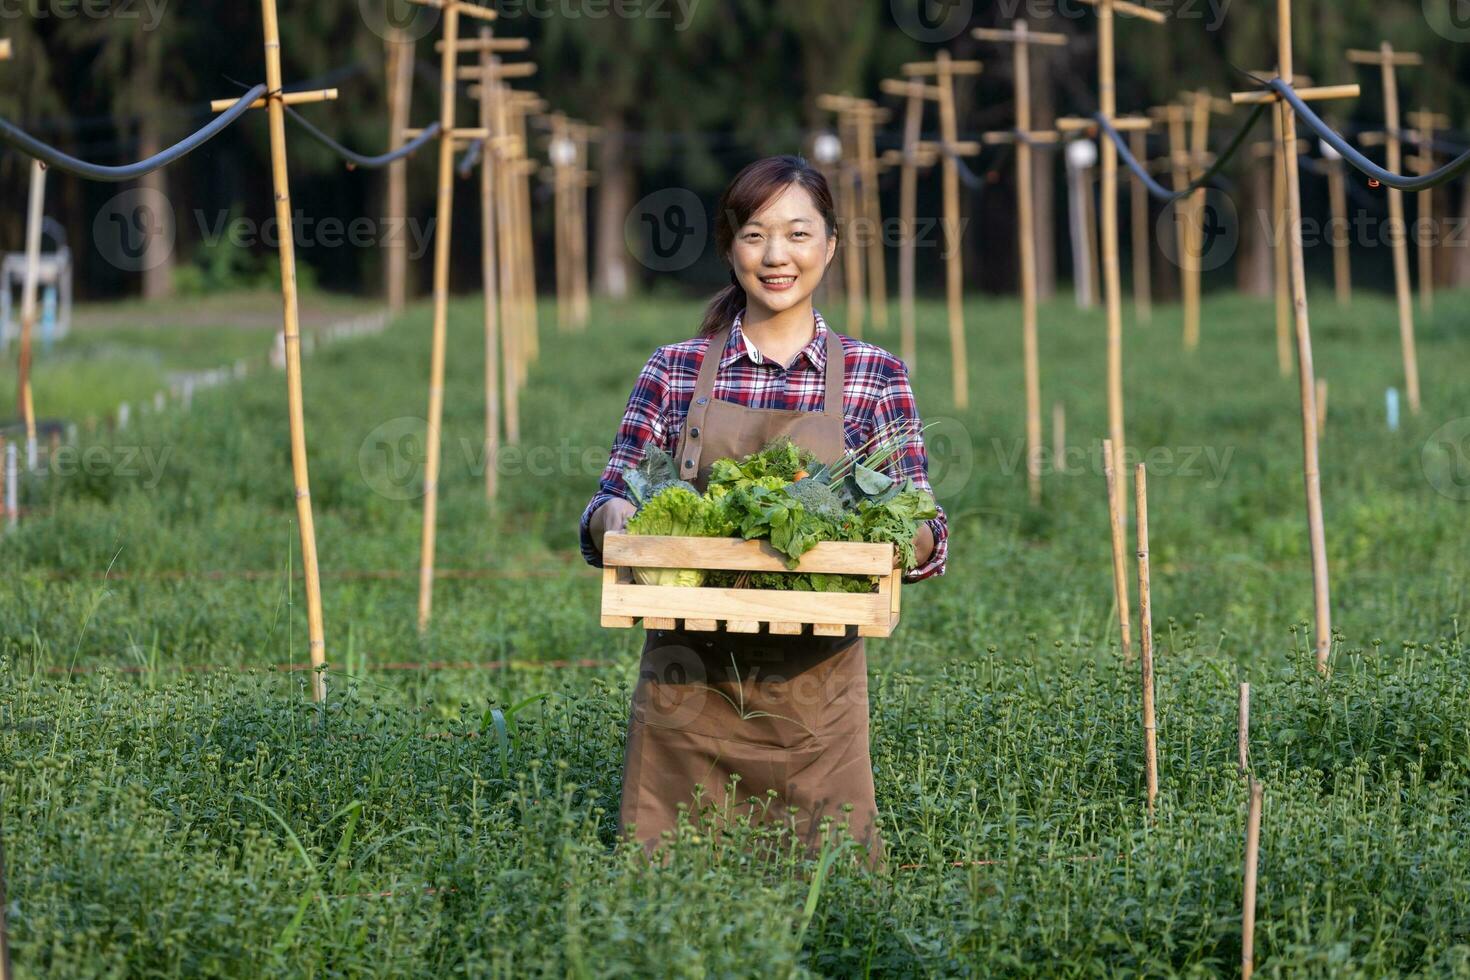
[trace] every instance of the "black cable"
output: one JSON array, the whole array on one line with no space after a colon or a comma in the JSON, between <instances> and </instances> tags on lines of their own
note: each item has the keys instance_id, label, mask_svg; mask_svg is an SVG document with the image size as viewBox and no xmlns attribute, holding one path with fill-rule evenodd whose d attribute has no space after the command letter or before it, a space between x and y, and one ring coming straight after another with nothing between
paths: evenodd
<instances>
[{"instance_id":1,"label":"black cable","mask_svg":"<svg viewBox=\"0 0 1470 980\"><path fill-rule=\"evenodd\" d=\"M315 139L347 161L349 168L378 169L410 156L436 137L440 130L440 123L436 121L424 129L421 134L394 150L377 156L367 156L353 151L331 137L290 106L285 106L287 115Z\"/></svg>"},{"instance_id":2,"label":"black cable","mask_svg":"<svg viewBox=\"0 0 1470 980\"><path fill-rule=\"evenodd\" d=\"M1450 182L1470 170L1470 151L1466 151L1448 164L1425 175L1414 177L1395 173L1377 165L1325 123L1293 89L1279 77L1268 80L1254 79L1260 84L1277 94L1290 105L1304 124L1341 155L1348 163L1371 179L1393 188L1405 191L1423 191Z\"/></svg>"},{"instance_id":3,"label":"black cable","mask_svg":"<svg viewBox=\"0 0 1470 980\"><path fill-rule=\"evenodd\" d=\"M1202 187L1216 183L1215 179L1217 175L1241 147L1256 123L1268 108L1270 104L1262 104L1257 106L1251 115L1237 131L1223 152L1217 156L1213 164L1197 179L1178 191L1172 191L1157 182L1131 153L1125 139L1102 113L1094 113L1092 117L1116 146L1121 159L1140 180L1150 195L1158 199L1170 202L1187 197Z\"/></svg>"},{"instance_id":4,"label":"black cable","mask_svg":"<svg viewBox=\"0 0 1470 980\"><path fill-rule=\"evenodd\" d=\"M462 179L466 179L471 175L481 156L484 151L485 139L475 139L467 145L457 166L458 175Z\"/></svg>"},{"instance_id":5,"label":"black cable","mask_svg":"<svg viewBox=\"0 0 1470 980\"><path fill-rule=\"evenodd\" d=\"M57 169L88 179L106 182L123 182L137 179L181 158L215 137L244 114L255 100L266 94L268 86L261 84L253 87L233 105L203 127L172 146L144 160L121 166L104 166L77 159L39 140L5 120L0 118L0 141L10 145L21 152Z\"/></svg>"}]
</instances>

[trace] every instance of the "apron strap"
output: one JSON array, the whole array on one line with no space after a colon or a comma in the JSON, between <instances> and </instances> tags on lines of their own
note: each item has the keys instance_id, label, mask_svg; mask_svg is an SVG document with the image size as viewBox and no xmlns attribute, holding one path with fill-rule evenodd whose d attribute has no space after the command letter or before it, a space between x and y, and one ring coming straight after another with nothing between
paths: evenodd
<instances>
[{"instance_id":1,"label":"apron strap","mask_svg":"<svg viewBox=\"0 0 1470 980\"><path fill-rule=\"evenodd\" d=\"M686 416L686 423L680 439L679 453L680 465L679 478L693 483L700 471L705 415L712 399L716 373L729 339L731 328L727 326L710 338L710 342L702 361L697 381Z\"/></svg>"},{"instance_id":2,"label":"apron strap","mask_svg":"<svg viewBox=\"0 0 1470 980\"><path fill-rule=\"evenodd\" d=\"M845 378L844 354L842 344L835 330L828 326L826 341L826 384L824 413L836 417L839 424L843 422L843 398Z\"/></svg>"}]
</instances>

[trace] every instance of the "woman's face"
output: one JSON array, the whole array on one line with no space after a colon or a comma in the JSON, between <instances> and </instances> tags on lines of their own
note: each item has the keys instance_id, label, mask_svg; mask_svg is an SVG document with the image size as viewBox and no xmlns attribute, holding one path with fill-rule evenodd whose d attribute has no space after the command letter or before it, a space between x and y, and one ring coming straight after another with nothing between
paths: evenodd
<instances>
[{"instance_id":1,"label":"woman's face","mask_svg":"<svg viewBox=\"0 0 1470 980\"><path fill-rule=\"evenodd\" d=\"M748 306L754 311L773 315L806 303L821 281L837 245L836 239L829 235L825 222L808 191L798 184L790 184L736 231L729 258L739 283L745 290Z\"/></svg>"}]
</instances>

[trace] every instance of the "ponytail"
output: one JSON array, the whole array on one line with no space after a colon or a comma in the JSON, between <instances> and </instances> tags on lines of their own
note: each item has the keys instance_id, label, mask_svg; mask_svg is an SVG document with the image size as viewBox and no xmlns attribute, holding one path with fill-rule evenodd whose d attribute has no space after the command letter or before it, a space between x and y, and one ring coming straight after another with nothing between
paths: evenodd
<instances>
[{"instance_id":1,"label":"ponytail","mask_svg":"<svg viewBox=\"0 0 1470 980\"><path fill-rule=\"evenodd\" d=\"M725 328L732 325L737 317L744 311L747 303L747 296L732 270L730 274L731 284L717 293L707 307L699 332L700 337L712 337Z\"/></svg>"}]
</instances>

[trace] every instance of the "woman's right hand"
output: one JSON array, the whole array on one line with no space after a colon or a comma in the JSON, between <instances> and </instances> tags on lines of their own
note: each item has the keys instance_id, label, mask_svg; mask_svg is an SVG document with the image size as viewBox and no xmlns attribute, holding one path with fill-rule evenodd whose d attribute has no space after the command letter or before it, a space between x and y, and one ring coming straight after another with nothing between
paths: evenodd
<instances>
[{"instance_id":1,"label":"woman's right hand","mask_svg":"<svg viewBox=\"0 0 1470 980\"><path fill-rule=\"evenodd\" d=\"M630 501L617 497L613 497L597 509L589 522L589 531L594 545L599 553L603 551L605 534L611 531L622 531L637 509Z\"/></svg>"}]
</instances>

